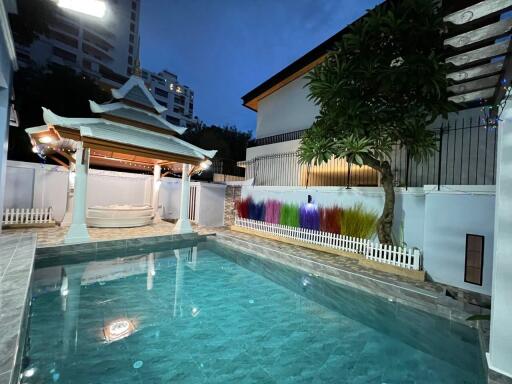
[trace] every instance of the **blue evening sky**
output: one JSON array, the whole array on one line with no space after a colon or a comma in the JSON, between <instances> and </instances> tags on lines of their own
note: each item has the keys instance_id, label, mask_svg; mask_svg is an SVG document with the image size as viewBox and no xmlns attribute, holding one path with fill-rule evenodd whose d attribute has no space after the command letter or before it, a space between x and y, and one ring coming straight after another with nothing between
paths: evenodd
<instances>
[{"instance_id":1,"label":"blue evening sky","mask_svg":"<svg viewBox=\"0 0 512 384\"><path fill-rule=\"evenodd\" d=\"M247 109L241 105L240 97L331 36L381 1L375 0L142 0L140 25L141 43L141 63L143 67L155 71L166 69L178 75L180 82L191 87L195 93L195 115L209 124L234 125L245 131L254 131L256 123L256 113Z\"/></svg>"}]
</instances>

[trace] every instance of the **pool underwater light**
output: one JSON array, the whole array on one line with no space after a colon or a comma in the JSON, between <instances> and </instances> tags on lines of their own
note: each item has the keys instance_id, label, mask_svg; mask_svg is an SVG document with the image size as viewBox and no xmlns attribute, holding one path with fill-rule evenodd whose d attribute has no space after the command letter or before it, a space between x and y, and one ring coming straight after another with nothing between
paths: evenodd
<instances>
[{"instance_id":1,"label":"pool underwater light","mask_svg":"<svg viewBox=\"0 0 512 384\"><path fill-rule=\"evenodd\" d=\"M135 331L135 327L132 321L127 319L120 319L113 321L106 325L103 329L104 336L105 340L109 343L115 341L125 338L131 335Z\"/></svg>"}]
</instances>

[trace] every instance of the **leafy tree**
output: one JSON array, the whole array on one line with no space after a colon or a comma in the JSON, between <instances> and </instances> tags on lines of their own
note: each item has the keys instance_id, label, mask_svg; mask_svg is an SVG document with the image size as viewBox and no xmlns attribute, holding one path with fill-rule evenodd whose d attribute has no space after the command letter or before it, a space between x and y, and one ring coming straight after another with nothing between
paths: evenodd
<instances>
[{"instance_id":1,"label":"leafy tree","mask_svg":"<svg viewBox=\"0 0 512 384\"><path fill-rule=\"evenodd\" d=\"M54 16L57 11L57 6L52 0L17 0L17 13L9 15L10 22L15 40L18 44L29 45L36 39L38 35L46 35L50 34L49 25L54 19Z\"/></svg>"},{"instance_id":2,"label":"leafy tree","mask_svg":"<svg viewBox=\"0 0 512 384\"><path fill-rule=\"evenodd\" d=\"M196 126L188 129L182 136L183 139L193 144L205 149L217 149L216 159L223 160L239 161L245 159L245 153L251 134L247 132L239 131L235 126L226 126L208 125L200 121Z\"/></svg>"},{"instance_id":3,"label":"leafy tree","mask_svg":"<svg viewBox=\"0 0 512 384\"><path fill-rule=\"evenodd\" d=\"M38 161L38 157L32 153L30 141L24 129L30 127L44 124L41 107L45 107L62 116L77 117L93 117L87 100L93 100L100 103L109 100L110 94L102 89L91 79L68 68L57 65L53 65L43 68L33 67L21 69L15 73L14 80L15 107L18 113L20 123L19 127L10 129L9 136L9 143L8 158L12 160L29 161Z\"/></svg>"},{"instance_id":4,"label":"leafy tree","mask_svg":"<svg viewBox=\"0 0 512 384\"><path fill-rule=\"evenodd\" d=\"M385 196L384 208L378 223L378 236L381 243L392 244L392 229L395 197L390 157L394 143L406 149L411 158L418 161L432 154L436 149L436 139L433 132L425 128L439 115L445 115L454 108L447 100L447 69L443 61L443 35L444 27L441 13L433 0L397 0L388 2L370 11L350 29L328 54L324 63L316 67L308 74L309 98L320 106L320 111L312 127L304 135L299 150L300 162L307 164L325 162L332 157L344 158L350 163L369 166L380 173Z\"/></svg>"}]
</instances>

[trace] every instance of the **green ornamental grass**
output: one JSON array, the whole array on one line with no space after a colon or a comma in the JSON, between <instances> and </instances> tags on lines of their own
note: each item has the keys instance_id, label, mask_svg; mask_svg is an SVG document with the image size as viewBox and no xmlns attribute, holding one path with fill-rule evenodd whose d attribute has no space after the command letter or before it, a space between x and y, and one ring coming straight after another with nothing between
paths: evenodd
<instances>
[{"instance_id":1,"label":"green ornamental grass","mask_svg":"<svg viewBox=\"0 0 512 384\"><path fill-rule=\"evenodd\" d=\"M299 206L294 204L286 203L282 205L280 213L280 224L293 227L299 227Z\"/></svg>"},{"instance_id":2,"label":"green ornamental grass","mask_svg":"<svg viewBox=\"0 0 512 384\"><path fill-rule=\"evenodd\" d=\"M348 236L366 239L370 239L375 233L378 216L377 212L366 210L363 206L361 202L348 209L344 209L342 213L341 228L341 234Z\"/></svg>"}]
</instances>

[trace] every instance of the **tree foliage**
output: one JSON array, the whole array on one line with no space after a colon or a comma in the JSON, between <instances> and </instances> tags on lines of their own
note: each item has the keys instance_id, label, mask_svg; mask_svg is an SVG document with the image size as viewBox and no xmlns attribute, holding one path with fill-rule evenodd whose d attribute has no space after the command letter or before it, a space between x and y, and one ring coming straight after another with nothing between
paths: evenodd
<instances>
[{"instance_id":1,"label":"tree foliage","mask_svg":"<svg viewBox=\"0 0 512 384\"><path fill-rule=\"evenodd\" d=\"M322 163L332 157L345 158L351 163L370 166L381 173L386 199L384 210L379 222L379 237L383 243L392 243L391 232L394 205L393 176L389 162L394 143L406 149L412 159L421 160L430 155L436 150L436 140L433 132L426 128L438 115L445 115L454 108L447 98L447 70L443 58L444 25L441 12L437 9L433 0L399 0L387 2L370 11L361 19L352 25L350 29L328 54L324 63L316 67L307 75L310 99L320 107L319 114L310 130L303 137L298 155L303 163Z\"/></svg>"},{"instance_id":2,"label":"tree foliage","mask_svg":"<svg viewBox=\"0 0 512 384\"><path fill-rule=\"evenodd\" d=\"M8 15L15 40L18 44L29 45L36 39L38 35L49 35L50 31L49 26L54 19L57 8L56 4L50 0L17 0L17 13Z\"/></svg>"},{"instance_id":3,"label":"tree foliage","mask_svg":"<svg viewBox=\"0 0 512 384\"><path fill-rule=\"evenodd\" d=\"M41 107L45 107L60 115L68 117L93 117L87 100L93 100L100 103L107 101L110 97L109 93L102 89L91 79L68 68L56 65L42 68L38 67L23 68L15 73L14 82L15 107L19 117L20 127L10 128L8 157L12 160L29 161L38 161L37 157L32 153L30 141L24 129L30 127L44 124L42 111Z\"/></svg>"},{"instance_id":4,"label":"tree foliage","mask_svg":"<svg viewBox=\"0 0 512 384\"><path fill-rule=\"evenodd\" d=\"M217 154L214 159L223 159L235 161L245 160L245 153L251 134L247 132L240 131L235 126L226 126L208 125L200 121L196 126L188 129L182 136L183 139L193 144L205 149L213 149L217 150Z\"/></svg>"}]
</instances>

